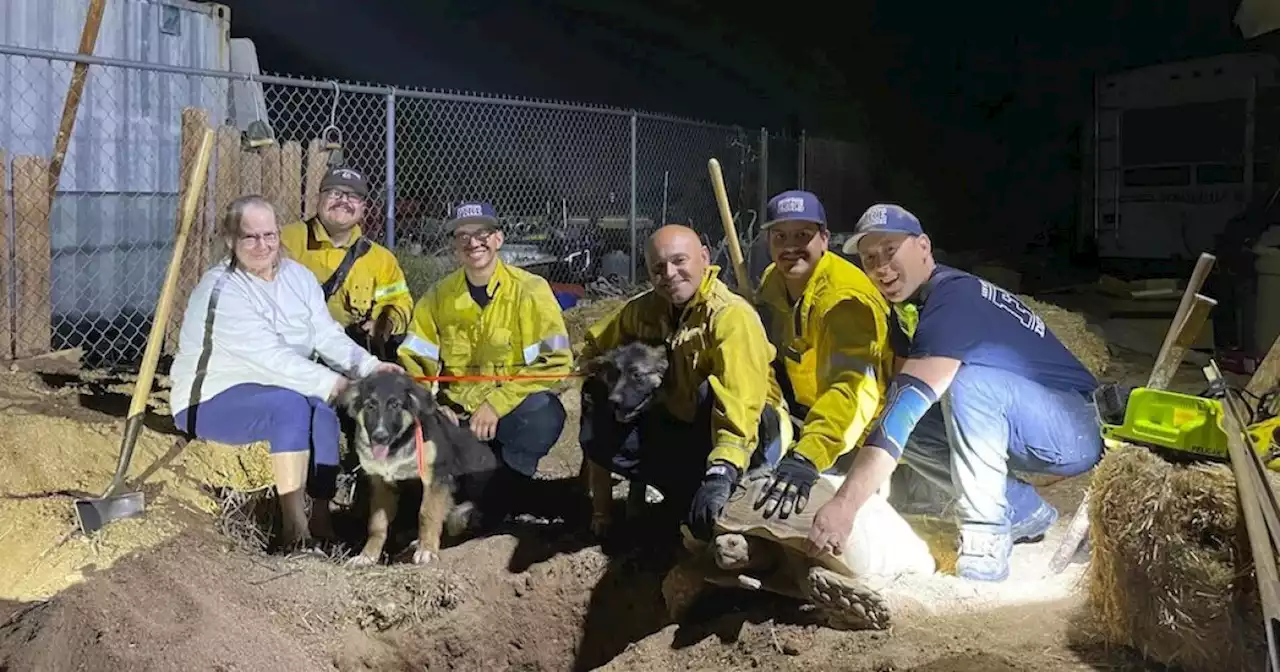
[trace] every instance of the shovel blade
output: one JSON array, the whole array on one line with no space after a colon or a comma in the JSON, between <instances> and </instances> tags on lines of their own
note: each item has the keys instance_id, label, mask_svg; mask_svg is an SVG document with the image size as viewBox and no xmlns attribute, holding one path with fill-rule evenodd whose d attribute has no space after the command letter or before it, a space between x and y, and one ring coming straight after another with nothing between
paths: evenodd
<instances>
[{"instance_id":1,"label":"shovel blade","mask_svg":"<svg viewBox=\"0 0 1280 672\"><path fill-rule=\"evenodd\" d=\"M132 492L98 499L83 499L75 501L75 511L80 528L87 534L93 533L113 521L136 516L142 514L145 509L145 500L143 492Z\"/></svg>"}]
</instances>

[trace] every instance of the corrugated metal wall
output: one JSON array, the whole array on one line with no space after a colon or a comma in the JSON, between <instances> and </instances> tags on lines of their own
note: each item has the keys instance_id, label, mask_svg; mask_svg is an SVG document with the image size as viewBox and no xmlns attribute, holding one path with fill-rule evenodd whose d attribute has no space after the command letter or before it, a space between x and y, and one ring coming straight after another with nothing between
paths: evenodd
<instances>
[{"instance_id":1,"label":"corrugated metal wall","mask_svg":"<svg viewBox=\"0 0 1280 672\"><path fill-rule=\"evenodd\" d=\"M153 311L169 257L178 202L181 109L193 105L206 108L215 124L227 118L227 81L96 66L90 68L52 213L54 347L70 347L98 332L84 321L135 312L146 315ZM109 0L94 50L97 56L214 70L228 69L229 12L220 5L175 1ZM50 157L72 70L72 63L0 56L0 146L11 156L25 154ZM84 0L6 0L0 4L0 44L69 52L76 52L88 3Z\"/></svg>"}]
</instances>

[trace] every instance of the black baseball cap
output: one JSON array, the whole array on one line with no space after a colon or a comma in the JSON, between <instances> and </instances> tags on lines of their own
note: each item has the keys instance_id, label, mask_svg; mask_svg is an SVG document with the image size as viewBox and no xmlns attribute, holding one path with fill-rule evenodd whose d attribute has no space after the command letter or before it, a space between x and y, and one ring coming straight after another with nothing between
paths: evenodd
<instances>
[{"instance_id":1,"label":"black baseball cap","mask_svg":"<svg viewBox=\"0 0 1280 672\"><path fill-rule=\"evenodd\" d=\"M364 175L358 171L348 167L339 167L328 170L320 182L319 189L323 191L337 187L343 187L358 195L362 198L369 198L369 187L368 182Z\"/></svg>"}]
</instances>

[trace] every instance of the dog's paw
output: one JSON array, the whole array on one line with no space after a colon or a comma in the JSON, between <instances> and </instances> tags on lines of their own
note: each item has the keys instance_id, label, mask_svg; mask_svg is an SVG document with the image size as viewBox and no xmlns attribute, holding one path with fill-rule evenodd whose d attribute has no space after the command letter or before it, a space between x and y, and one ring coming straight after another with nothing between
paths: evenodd
<instances>
[{"instance_id":1,"label":"dog's paw","mask_svg":"<svg viewBox=\"0 0 1280 672\"><path fill-rule=\"evenodd\" d=\"M426 565L438 560L438 553L429 549L417 548L413 555L413 563L416 565Z\"/></svg>"},{"instance_id":2,"label":"dog's paw","mask_svg":"<svg viewBox=\"0 0 1280 672\"><path fill-rule=\"evenodd\" d=\"M367 567L376 565L379 559L362 554L358 554L350 558L346 561L346 565L350 567Z\"/></svg>"}]
</instances>

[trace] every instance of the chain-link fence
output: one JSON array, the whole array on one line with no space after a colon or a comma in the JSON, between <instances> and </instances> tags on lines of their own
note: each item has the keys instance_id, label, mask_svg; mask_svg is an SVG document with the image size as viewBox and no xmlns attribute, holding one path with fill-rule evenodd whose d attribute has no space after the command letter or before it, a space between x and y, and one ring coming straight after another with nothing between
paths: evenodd
<instances>
[{"instance_id":1,"label":"chain-link fence","mask_svg":"<svg viewBox=\"0 0 1280 672\"><path fill-rule=\"evenodd\" d=\"M627 110L191 69L1 46L0 185L0 360L80 347L90 366L129 364L140 358L170 258L184 187L205 128L215 131L216 145L184 260L165 351L172 352L186 297L202 271L226 253L215 228L228 203L242 194L261 193L273 201L285 222L314 215L320 178L327 166L342 163L367 173L372 191L363 231L396 251L416 292L455 266L441 229L451 207L466 199L491 201L504 222L504 258L558 283L587 284L601 277L643 281L641 258L645 236L662 223L686 223L702 234L730 277L721 224L706 164L712 156L720 161L745 252L752 245L768 193L798 186L799 163L783 141L771 156L769 134ZM77 63L88 71L71 133L59 121ZM69 137L60 175L50 175L60 133Z\"/></svg>"}]
</instances>

